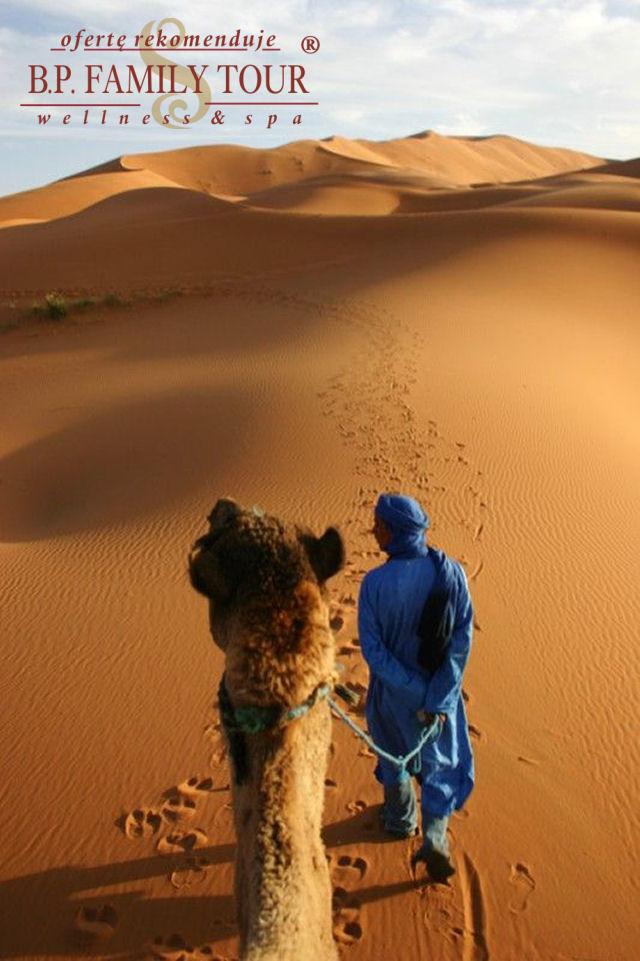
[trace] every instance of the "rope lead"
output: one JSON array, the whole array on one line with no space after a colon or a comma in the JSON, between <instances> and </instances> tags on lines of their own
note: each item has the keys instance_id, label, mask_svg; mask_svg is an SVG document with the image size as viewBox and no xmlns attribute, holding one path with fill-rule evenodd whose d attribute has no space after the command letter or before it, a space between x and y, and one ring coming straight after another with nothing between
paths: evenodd
<instances>
[{"instance_id":1,"label":"rope lead","mask_svg":"<svg viewBox=\"0 0 640 961\"><path fill-rule=\"evenodd\" d=\"M358 737L365 742L372 751L398 768L401 772L407 772L408 765L415 757L419 755L422 749L427 742L434 739L434 733L443 724L438 715L429 727L425 728L421 735L417 746L410 752L403 756L394 756L378 746L366 731L359 727L337 703L332 697L326 697L331 709L352 731Z\"/></svg>"}]
</instances>

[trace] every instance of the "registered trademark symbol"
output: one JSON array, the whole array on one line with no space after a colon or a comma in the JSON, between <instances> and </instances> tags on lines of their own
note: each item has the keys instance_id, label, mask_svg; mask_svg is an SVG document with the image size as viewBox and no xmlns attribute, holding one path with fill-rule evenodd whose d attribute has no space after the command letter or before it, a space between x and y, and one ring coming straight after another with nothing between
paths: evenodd
<instances>
[{"instance_id":1,"label":"registered trademark symbol","mask_svg":"<svg viewBox=\"0 0 640 961\"><path fill-rule=\"evenodd\" d=\"M315 54L320 48L320 41L315 35L306 35L301 42L301 47L304 53Z\"/></svg>"}]
</instances>

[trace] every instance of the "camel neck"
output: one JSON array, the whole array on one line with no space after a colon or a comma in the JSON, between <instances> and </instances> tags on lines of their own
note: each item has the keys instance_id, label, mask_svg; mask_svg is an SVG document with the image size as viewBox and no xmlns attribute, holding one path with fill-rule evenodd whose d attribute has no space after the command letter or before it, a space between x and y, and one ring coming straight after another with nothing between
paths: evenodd
<instances>
[{"instance_id":1,"label":"camel neck","mask_svg":"<svg viewBox=\"0 0 640 961\"><path fill-rule=\"evenodd\" d=\"M324 791L324 778L331 726L328 705L322 702L306 715L284 728L251 737L247 746L248 776L244 783L234 786L234 810L238 842L237 861L237 902L244 915L239 926L246 934L243 959L254 961L295 961L303 957L308 961L323 961L336 957L331 933L330 888L327 864L320 834Z\"/></svg>"}]
</instances>

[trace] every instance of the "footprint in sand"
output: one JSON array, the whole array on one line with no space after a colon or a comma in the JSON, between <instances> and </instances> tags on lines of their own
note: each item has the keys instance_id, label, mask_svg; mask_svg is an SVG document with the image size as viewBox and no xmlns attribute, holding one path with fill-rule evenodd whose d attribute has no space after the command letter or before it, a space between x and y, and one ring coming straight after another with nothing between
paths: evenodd
<instances>
[{"instance_id":1,"label":"footprint in sand","mask_svg":"<svg viewBox=\"0 0 640 961\"><path fill-rule=\"evenodd\" d=\"M227 752L226 745L221 744L211 753L210 762L211 766L215 768L219 767L227 758ZM220 737L219 732L217 732L217 737ZM224 790L224 787L220 789Z\"/></svg>"},{"instance_id":2,"label":"footprint in sand","mask_svg":"<svg viewBox=\"0 0 640 961\"><path fill-rule=\"evenodd\" d=\"M336 942L345 946L352 945L362 938L363 930L360 921L360 902L341 886L336 886L333 890L332 906L333 916L333 935Z\"/></svg>"},{"instance_id":3,"label":"footprint in sand","mask_svg":"<svg viewBox=\"0 0 640 961\"><path fill-rule=\"evenodd\" d=\"M324 784L326 789L337 789L337 783L334 779L330 778L325 778Z\"/></svg>"},{"instance_id":4,"label":"footprint in sand","mask_svg":"<svg viewBox=\"0 0 640 961\"><path fill-rule=\"evenodd\" d=\"M362 800L358 799L348 803L346 806L347 811L353 814L359 814L364 812L368 807L366 803Z\"/></svg>"},{"instance_id":5,"label":"footprint in sand","mask_svg":"<svg viewBox=\"0 0 640 961\"><path fill-rule=\"evenodd\" d=\"M162 825L163 821L163 817L161 813L153 809L137 808L124 817L123 829L126 836L130 838L142 838L151 837L156 834Z\"/></svg>"},{"instance_id":6,"label":"footprint in sand","mask_svg":"<svg viewBox=\"0 0 640 961\"><path fill-rule=\"evenodd\" d=\"M209 793L213 790L213 780L211 777L201 778L194 776L183 781L177 788L167 793L166 797L174 797L180 794L192 797L196 797L202 794Z\"/></svg>"},{"instance_id":7,"label":"footprint in sand","mask_svg":"<svg viewBox=\"0 0 640 961\"><path fill-rule=\"evenodd\" d=\"M189 831L172 833L159 839L156 846L158 853L164 856L172 856L176 854L183 854L208 845L209 841L207 834L201 828L194 828Z\"/></svg>"},{"instance_id":8,"label":"footprint in sand","mask_svg":"<svg viewBox=\"0 0 640 961\"><path fill-rule=\"evenodd\" d=\"M367 689L367 687L360 682L350 680L347 685L349 689L354 696L354 702L347 705L347 710L355 713L359 715L364 715Z\"/></svg>"},{"instance_id":9,"label":"footprint in sand","mask_svg":"<svg viewBox=\"0 0 640 961\"><path fill-rule=\"evenodd\" d=\"M469 732L472 738L479 741L483 741L485 739L482 731L473 724L469 724L468 727Z\"/></svg>"},{"instance_id":10,"label":"footprint in sand","mask_svg":"<svg viewBox=\"0 0 640 961\"><path fill-rule=\"evenodd\" d=\"M343 885L356 882L362 880L366 873L368 868L368 863L363 857L352 857L349 855L340 855L335 863L332 873L333 878L339 885Z\"/></svg>"},{"instance_id":11,"label":"footprint in sand","mask_svg":"<svg viewBox=\"0 0 640 961\"><path fill-rule=\"evenodd\" d=\"M166 819L174 822L193 818L196 813L196 801L191 797L186 797L178 794L167 799L162 809L162 814Z\"/></svg>"},{"instance_id":12,"label":"footprint in sand","mask_svg":"<svg viewBox=\"0 0 640 961\"><path fill-rule=\"evenodd\" d=\"M418 889L421 898L425 906L424 917L425 928L448 940L452 940L456 944L456 939L462 932L462 928L453 926L459 919L460 911L455 902L454 889L444 885L428 884ZM463 958L462 953L458 957Z\"/></svg>"},{"instance_id":13,"label":"footprint in sand","mask_svg":"<svg viewBox=\"0 0 640 961\"><path fill-rule=\"evenodd\" d=\"M360 642L358 638L352 638L349 643L340 647L338 653L343 656L351 656L357 653L360 653L361 649Z\"/></svg>"},{"instance_id":14,"label":"footprint in sand","mask_svg":"<svg viewBox=\"0 0 640 961\"><path fill-rule=\"evenodd\" d=\"M356 607L356 599L350 594L344 596L340 599L342 604L347 606Z\"/></svg>"},{"instance_id":15,"label":"footprint in sand","mask_svg":"<svg viewBox=\"0 0 640 961\"><path fill-rule=\"evenodd\" d=\"M74 939L82 945L87 946L96 942L103 942L109 940L114 935L118 921L117 912L111 904L87 907L80 907L75 916L73 924Z\"/></svg>"},{"instance_id":16,"label":"footprint in sand","mask_svg":"<svg viewBox=\"0 0 640 961\"><path fill-rule=\"evenodd\" d=\"M509 909L515 913L520 913L526 910L530 896L535 889L536 884L527 865L522 862L518 862L511 866L511 870L509 879L513 887L513 892L509 904Z\"/></svg>"},{"instance_id":17,"label":"footprint in sand","mask_svg":"<svg viewBox=\"0 0 640 961\"><path fill-rule=\"evenodd\" d=\"M211 861L206 856L193 856L186 858L183 865L173 870L169 876L169 880L174 888L179 889L190 886L203 880L206 876L207 868L211 866Z\"/></svg>"},{"instance_id":18,"label":"footprint in sand","mask_svg":"<svg viewBox=\"0 0 640 961\"><path fill-rule=\"evenodd\" d=\"M166 938L158 936L146 947L145 956L149 961L200 961L200 959L207 959L207 961L229 961L216 953L210 945L195 947L188 943L180 934L172 934Z\"/></svg>"},{"instance_id":19,"label":"footprint in sand","mask_svg":"<svg viewBox=\"0 0 640 961\"><path fill-rule=\"evenodd\" d=\"M337 633L341 630L344 625L344 619L341 614L337 614L330 619L330 627L332 631Z\"/></svg>"}]
</instances>

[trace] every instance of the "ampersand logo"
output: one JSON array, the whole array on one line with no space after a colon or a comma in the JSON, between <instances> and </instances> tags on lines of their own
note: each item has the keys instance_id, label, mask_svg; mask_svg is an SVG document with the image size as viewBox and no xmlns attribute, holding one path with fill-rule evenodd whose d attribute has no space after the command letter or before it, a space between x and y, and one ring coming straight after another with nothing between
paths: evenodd
<instances>
[{"instance_id":1,"label":"ampersand logo","mask_svg":"<svg viewBox=\"0 0 640 961\"><path fill-rule=\"evenodd\" d=\"M139 48L142 61L150 66L173 66L175 80L194 91L194 95L197 99L197 110L187 117L190 124L196 123L208 113L208 103L211 99L211 91L206 81L201 79L198 92L196 91L193 74L183 66L163 57L154 51L145 49L141 42ZM184 116L189 109L187 101L173 93L160 95L153 103L152 114L155 121L166 129L180 129L184 127ZM159 22L158 29L162 30L167 25L175 27L183 42L186 32L184 24L175 18L165 18ZM141 31L142 38L146 39L152 32L154 21L150 21ZM168 105L165 109L165 103L169 99Z\"/></svg>"}]
</instances>

